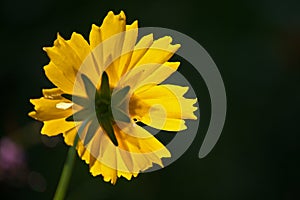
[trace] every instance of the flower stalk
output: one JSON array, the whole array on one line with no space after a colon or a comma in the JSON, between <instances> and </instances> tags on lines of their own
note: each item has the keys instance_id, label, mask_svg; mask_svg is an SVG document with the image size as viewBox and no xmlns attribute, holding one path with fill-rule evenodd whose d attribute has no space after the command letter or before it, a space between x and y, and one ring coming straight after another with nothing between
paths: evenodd
<instances>
[{"instance_id":1,"label":"flower stalk","mask_svg":"<svg viewBox=\"0 0 300 200\"><path fill-rule=\"evenodd\" d=\"M76 157L76 148L78 140L78 134L77 134L74 141L74 145L70 147L69 148L66 161L65 162L60 179L54 196L54 200L63 200L65 197L68 186L71 178L72 172Z\"/></svg>"}]
</instances>

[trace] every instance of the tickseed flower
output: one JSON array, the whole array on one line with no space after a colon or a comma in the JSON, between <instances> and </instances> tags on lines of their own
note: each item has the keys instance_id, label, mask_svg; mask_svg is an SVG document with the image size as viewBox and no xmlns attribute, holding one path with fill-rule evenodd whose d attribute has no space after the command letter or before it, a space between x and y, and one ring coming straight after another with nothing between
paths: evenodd
<instances>
[{"instance_id":1,"label":"tickseed flower","mask_svg":"<svg viewBox=\"0 0 300 200\"><path fill-rule=\"evenodd\" d=\"M185 119L197 119L193 112L198 108L192 106L196 103L196 99L188 99L183 96L189 88L168 84L160 84L178 69L180 62L167 62L179 48L179 44L173 45L171 37L164 37L154 40L152 34L144 36L137 43L138 29L138 24L136 20L131 25L126 25L126 18L123 10L119 15L109 12L100 27L93 25L89 36L89 43L79 34L73 33L70 40L65 40L58 34L53 46L44 48L50 59L49 64L44 67L45 73L48 78L57 88L43 89L43 97L30 100L36 110L29 113L32 118L43 122L41 133L50 136L54 136L62 133L66 144L71 146L75 145L79 156L89 165L91 174L95 176L101 174L105 181L115 184L118 177L122 176L129 180L134 176L156 164L163 166L161 159L171 156L167 148L139 124L142 123L160 130L173 131L186 130Z\"/></svg>"}]
</instances>

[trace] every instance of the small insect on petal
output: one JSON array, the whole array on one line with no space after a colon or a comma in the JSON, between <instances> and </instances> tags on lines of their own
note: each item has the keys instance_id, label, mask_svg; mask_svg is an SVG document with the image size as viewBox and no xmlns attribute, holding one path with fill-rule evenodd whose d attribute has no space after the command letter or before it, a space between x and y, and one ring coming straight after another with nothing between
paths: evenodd
<instances>
[{"instance_id":1,"label":"small insect on petal","mask_svg":"<svg viewBox=\"0 0 300 200\"><path fill-rule=\"evenodd\" d=\"M73 103L59 102L61 103L56 104L56 108L59 109L66 110L72 107L73 105Z\"/></svg>"}]
</instances>

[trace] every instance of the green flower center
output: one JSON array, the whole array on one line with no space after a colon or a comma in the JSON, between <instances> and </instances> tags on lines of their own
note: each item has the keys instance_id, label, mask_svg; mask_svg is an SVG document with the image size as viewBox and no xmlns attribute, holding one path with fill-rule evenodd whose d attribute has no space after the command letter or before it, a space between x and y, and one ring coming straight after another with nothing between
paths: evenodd
<instances>
[{"instance_id":1,"label":"green flower center","mask_svg":"<svg viewBox=\"0 0 300 200\"><path fill-rule=\"evenodd\" d=\"M62 96L77 104L82 105L84 108L68 117L65 121L88 121L87 116L93 116L90 114L95 112L98 122L93 119L94 128L99 124L104 131L108 136L114 145L118 146L118 142L114 130L113 125L118 121L130 123L129 114L125 112L128 98L127 98L130 87L128 86L119 89L112 93L109 84L109 79L107 73L103 72L101 79L101 85L99 89L96 88L89 78L85 75L81 75L88 97L89 98L85 98L74 95L64 94ZM92 138L93 131L88 131L89 135L86 144ZM95 98L94 107L90 105L94 104L90 101Z\"/></svg>"},{"instance_id":2,"label":"green flower center","mask_svg":"<svg viewBox=\"0 0 300 200\"><path fill-rule=\"evenodd\" d=\"M101 81L101 85L99 90L96 90L95 97L95 105L96 115L99 123L102 128L107 134L111 140L114 144L114 145L118 146L118 142L115 135L113 127L114 122L115 123L112 112L111 97L111 91L109 85L109 80L108 76L106 72L103 72Z\"/></svg>"},{"instance_id":3,"label":"green flower center","mask_svg":"<svg viewBox=\"0 0 300 200\"><path fill-rule=\"evenodd\" d=\"M116 91L113 95L109 86L109 79L107 73L103 72L102 76L100 89L96 90L95 99L95 106L96 114L98 121L102 128L108 135L112 142L118 147L118 143L114 132L113 125L117 122L115 121L120 121L130 123L130 119L124 110L126 106L126 100L125 100L130 88L129 85L123 88Z\"/></svg>"}]
</instances>

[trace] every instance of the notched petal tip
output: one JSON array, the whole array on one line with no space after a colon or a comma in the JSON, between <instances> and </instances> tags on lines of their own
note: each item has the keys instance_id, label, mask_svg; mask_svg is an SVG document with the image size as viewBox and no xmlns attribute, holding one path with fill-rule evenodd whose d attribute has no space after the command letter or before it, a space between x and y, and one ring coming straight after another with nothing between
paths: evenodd
<instances>
[{"instance_id":1,"label":"notched petal tip","mask_svg":"<svg viewBox=\"0 0 300 200\"><path fill-rule=\"evenodd\" d=\"M37 115L36 111L32 111L28 113L28 116L32 118L37 120L36 113Z\"/></svg>"},{"instance_id":2,"label":"notched petal tip","mask_svg":"<svg viewBox=\"0 0 300 200\"><path fill-rule=\"evenodd\" d=\"M180 47L180 44L171 44L173 40L171 36L166 36L159 38L153 42L153 44L150 48L150 49L154 49L155 51L155 49L160 50L167 52L172 53L176 52Z\"/></svg>"},{"instance_id":3,"label":"notched petal tip","mask_svg":"<svg viewBox=\"0 0 300 200\"><path fill-rule=\"evenodd\" d=\"M107 14L107 16L111 16L115 14L114 13L113 11L109 11Z\"/></svg>"},{"instance_id":4,"label":"notched petal tip","mask_svg":"<svg viewBox=\"0 0 300 200\"><path fill-rule=\"evenodd\" d=\"M108 22L111 23L115 22L115 20L120 21L126 21L126 16L124 12L123 11L119 11L121 12L117 15L115 15L113 11L109 11L106 17L104 18L103 23L103 24Z\"/></svg>"},{"instance_id":5,"label":"notched petal tip","mask_svg":"<svg viewBox=\"0 0 300 200\"><path fill-rule=\"evenodd\" d=\"M95 24L92 24L91 28L94 29L99 30L100 27Z\"/></svg>"},{"instance_id":6,"label":"notched petal tip","mask_svg":"<svg viewBox=\"0 0 300 200\"><path fill-rule=\"evenodd\" d=\"M154 36L154 35L155 34L151 33L145 36L142 37L146 39L151 39L153 42Z\"/></svg>"},{"instance_id":7,"label":"notched petal tip","mask_svg":"<svg viewBox=\"0 0 300 200\"><path fill-rule=\"evenodd\" d=\"M62 44L63 46L63 44L65 41L63 37L59 35L61 34L57 33L57 37L53 44L53 47L51 48L56 47L60 47Z\"/></svg>"},{"instance_id":8,"label":"notched petal tip","mask_svg":"<svg viewBox=\"0 0 300 200\"><path fill-rule=\"evenodd\" d=\"M168 41L170 47L177 48L177 49L181 47L181 44L170 44L173 42L173 38L170 36L167 36L163 37L159 39L158 40L162 39L160 40L164 40Z\"/></svg>"},{"instance_id":9,"label":"notched petal tip","mask_svg":"<svg viewBox=\"0 0 300 200\"><path fill-rule=\"evenodd\" d=\"M177 51L181 46L181 44L175 44L171 46L175 47L173 48L177 48Z\"/></svg>"},{"instance_id":10,"label":"notched petal tip","mask_svg":"<svg viewBox=\"0 0 300 200\"><path fill-rule=\"evenodd\" d=\"M35 106L37 106L39 102L39 99L30 99L30 101L29 99L30 103L34 105Z\"/></svg>"},{"instance_id":11,"label":"notched petal tip","mask_svg":"<svg viewBox=\"0 0 300 200\"><path fill-rule=\"evenodd\" d=\"M118 16L119 16L119 20L126 20L126 16L123 10L121 10Z\"/></svg>"},{"instance_id":12,"label":"notched petal tip","mask_svg":"<svg viewBox=\"0 0 300 200\"><path fill-rule=\"evenodd\" d=\"M58 31L57 33L57 39L63 39L63 38L59 33Z\"/></svg>"},{"instance_id":13,"label":"notched petal tip","mask_svg":"<svg viewBox=\"0 0 300 200\"><path fill-rule=\"evenodd\" d=\"M170 43L172 43L173 39L171 36L165 36L161 39L165 39Z\"/></svg>"},{"instance_id":14,"label":"notched petal tip","mask_svg":"<svg viewBox=\"0 0 300 200\"><path fill-rule=\"evenodd\" d=\"M34 104L34 100L36 99L31 99L28 101L32 104Z\"/></svg>"},{"instance_id":15,"label":"notched petal tip","mask_svg":"<svg viewBox=\"0 0 300 200\"><path fill-rule=\"evenodd\" d=\"M126 27L128 27L136 29L138 28L138 20L136 20L130 25L126 25Z\"/></svg>"},{"instance_id":16,"label":"notched petal tip","mask_svg":"<svg viewBox=\"0 0 300 200\"><path fill-rule=\"evenodd\" d=\"M63 40L62 36L60 36L59 32L57 32L56 37L56 38L53 43L54 46L56 46L60 44L59 41L59 40ZM54 47L53 46L51 47L43 47L42 50L46 52L48 52L50 50L52 50L50 49Z\"/></svg>"},{"instance_id":17,"label":"notched petal tip","mask_svg":"<svg viewBox=\"0 0 300 200\"><path fill-rule=\"evenodd\" d=\"M47 52L48 48L51 48L49 47L42 47L42 50L46 52Z\"/></svg>"}]
</instances>

